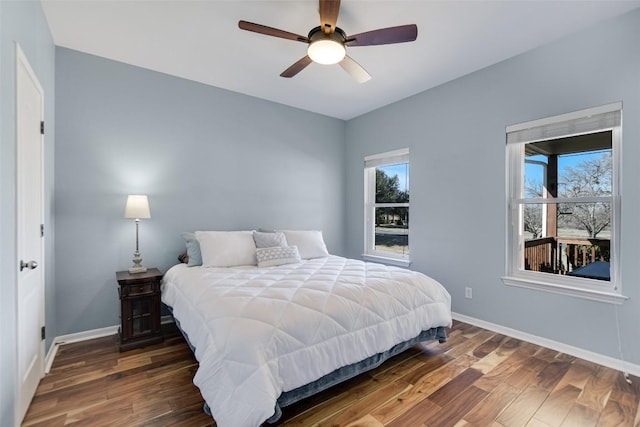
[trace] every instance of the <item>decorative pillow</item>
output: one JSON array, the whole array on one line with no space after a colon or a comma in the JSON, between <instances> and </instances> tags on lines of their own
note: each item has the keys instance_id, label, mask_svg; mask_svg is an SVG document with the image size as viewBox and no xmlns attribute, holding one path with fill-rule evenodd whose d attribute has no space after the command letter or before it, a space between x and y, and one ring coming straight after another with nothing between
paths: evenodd
<instances>
[{"instance_id":1,"label":"decorative pillow","mask_svg":"<svg viewBox=\"0 0 640 427\"><path fill-rule=\"evenodd\" d=\"M297 263L301 261L297 246L275 246L277 247L259 248L255 249L259 267L264 267L275 266L293 263Z\"/></svg>"},{"instance_id":2,"label":"decorative pillow","mask_svg":"<svg viewBox=\"0 0 640 427\"><path fill-rule=\"evenodd\" d=\"M185 241L187 252L187 265L190 267L195 266L199 266L203 264L202 260L202 256L201 252L200 245L196 237L195 233L188 232L184 232L181 236Z\"/></svg>"},{"instance_id":3,"label":"decorative pillow","mask_svg":"<svg viewBox=\"0 0 640 427\"><path fill-rule=\"evenodd\" d=\"M311 230L282 230L286 238L287 243L292 246L297 246L301 259L309 259L329 256L321 231Z\"/></svg>"},{"instance_id":4,"label":"decorative pillow","mask_svg":"<svg viewBox=\"0 0 640 427\"><path fill-rule=\"evenodd\" d=\"M199 243L202 254L203 267L228 267L244 265L256 265L256 246L253 237L253 231L196 231L195 235Z\"/></svg>"},{"instance_id":5,"label":"decorative pillow","mask_svg":"<svg viewBox=\"0 0 640 427\"><path fill-rule=\"evenodd\" d=\"M263 227L257 229L259 230L256 231L267 233L274 233L278 230L270 228L261 228Z\"/></svg>"},{"instance_id":6,"label":"decorative pillow","mask_svg":"<svg viewBox=\"0 0 640 427\"><path fill-rule=\"evenodd\" d=\"M285 236L282 232L265 232L253 231L253 237L257 248L269 248L278 246L283 247L287 246L287 242Z\"/></svg>"},{"instance_id":7,"label":"decorative pillow","mask_svg":"<svg viewBox=\"0 0 640 427\"><path fill-rule=\"evenodd\" d=\"M188 264L189 260L189 258L187 252L183 252L185 253L181 253L178 257L178 259L181 263Z\"/></svg>"}]
</instances>

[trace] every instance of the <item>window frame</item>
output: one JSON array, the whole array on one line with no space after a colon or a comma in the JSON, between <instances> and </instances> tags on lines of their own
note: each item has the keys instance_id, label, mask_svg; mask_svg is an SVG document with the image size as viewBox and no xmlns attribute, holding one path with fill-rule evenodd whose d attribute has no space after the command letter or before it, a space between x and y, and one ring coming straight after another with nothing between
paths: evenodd
<instances>
[{"instance_id":1,"label":"window frame","mask_svg":"<svg viewBox=\"0 0 640 427\"><path fill-rule=\"evenodd\" d=\"M405 207L410 211L410 201L407 203L376 203L375 199L376 195L376 168L380 166L387 166L401 164L409 164L409 175L411 170L409 158L409 148L402 149L366 156L364 159L364 251L361 258L369 261L380 262L405 267L409 267L411 263L410 236L410 225L408 229L408 247L409 249L407 254L398 254L386 251L380 251L375 249L375 212L376 208L392 207Z\"/></svg>"},{"instance_id":2,"label":"window frame","mask_svg":"<svg viewBox=\"0 0 640 427\"><path fill-rule=\"evenodd\" d=\"M627 299L621 292L620 267L620 207L621 203L620 188L620 176L622 136L622 102L602 106L509 126L506 127L506 253L505 276L501 278L505 285L539 290L604 302L619 304ZM524 269L523 209L526 204L539 203L544 205L576 201L583 202L611 202L610 280L606 281L534 271ZM531 143L611 130L612 184L611 196L568 198L526 198L524 192L525 145Z\"/></svg>"}]
</instances>

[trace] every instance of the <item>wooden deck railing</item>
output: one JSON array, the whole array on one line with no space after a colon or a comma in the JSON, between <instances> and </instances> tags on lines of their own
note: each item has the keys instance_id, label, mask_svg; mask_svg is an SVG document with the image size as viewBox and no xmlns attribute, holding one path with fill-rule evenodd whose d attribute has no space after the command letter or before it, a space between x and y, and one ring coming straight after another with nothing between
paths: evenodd
<instances>
[{"instance_id":1,"label":"wooden deck railing","mask_svg":"<svg viewBox=\"0 0 640 427\"><path fill-rule=\"evenodd\" d=\"M610 240L606 239L578 239L548 237L530 240L525 242L525 269L535 271L550 272L558 274L564 274L575 269L586 265L595 261L609 261L610 255Z\"/></svg>"}]
</instances>

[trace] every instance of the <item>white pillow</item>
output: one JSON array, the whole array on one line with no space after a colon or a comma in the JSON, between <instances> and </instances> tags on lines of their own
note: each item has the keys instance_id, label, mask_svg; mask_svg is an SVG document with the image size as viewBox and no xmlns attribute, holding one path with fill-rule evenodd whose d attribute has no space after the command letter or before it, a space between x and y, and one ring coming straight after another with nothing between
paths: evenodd
<instances>
[{"instance_id":1,"label":"white pillow","mask_svg":"<svg viewBox=\"0 0 640 427\"><path fill-rule=\"evenodd\" d=\"M244 265L257 265L256 255L255 257L256 248L252 231L196 231L195 235L200 245L204 267L228 267Z\"/></svg>"},{"instance_id":2,"label":"white pillow","mask_svg":"<svg viewBox=\"0 0 640 427\"><path fill-rule=\"evenodd\" d=\"M309 259L329 256L321 231L313 230L281 230L285 235L288 245L293 246L297 246L301 259Z\"/></svg>"},{"instance_id":3,"label":"white pillow","mask_svg":"<svg viewBox=\"0 0 640 427\"><path fill-rule=\"evenodd\" d=\"M296 246L275 246L277 247L259 248L256 249L256 254L258 262L258 267L264 267L275 266L293 263L299 263L301 260L298 250Z\"/></svg>"}]
</instances>

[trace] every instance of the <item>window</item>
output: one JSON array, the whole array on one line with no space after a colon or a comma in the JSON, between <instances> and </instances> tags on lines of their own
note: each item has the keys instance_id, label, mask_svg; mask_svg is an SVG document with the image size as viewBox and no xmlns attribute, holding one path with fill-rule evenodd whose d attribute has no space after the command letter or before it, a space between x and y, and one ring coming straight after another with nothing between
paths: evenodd
<instances>
[{"instance_id":1,"label":"window","mask_svg":"<svg viewBox=\"0 0 640 427\"><path fill-rule=\"evenodd\" d=\"M619 247L619 207L620 203L618 179L621 136L621 104L619 103L507 127L508 186L508 210L507 271L503 280L505 284L545 290L603 301L619 303L626 299L620 294L618 261Z\"/></svg>"},{"instance_id":2,"label":"window","mask_svg":"<svg viewBox=\"0 0 640 427\"><path fill-rule=\"evenodd\" d=\"M362 257L377 260L383 260L387 262L405 266L409 266L409 149L395 151L365 157L365 252Z\"/></svg>"}]
</instances>

